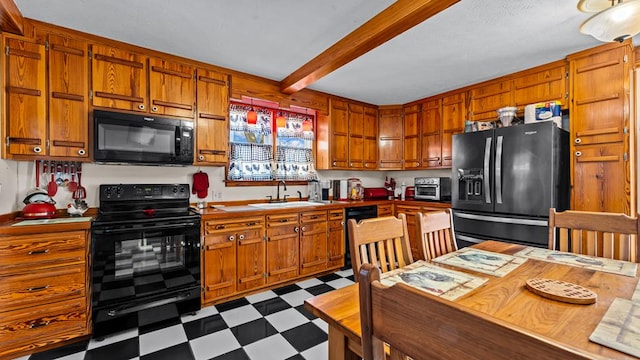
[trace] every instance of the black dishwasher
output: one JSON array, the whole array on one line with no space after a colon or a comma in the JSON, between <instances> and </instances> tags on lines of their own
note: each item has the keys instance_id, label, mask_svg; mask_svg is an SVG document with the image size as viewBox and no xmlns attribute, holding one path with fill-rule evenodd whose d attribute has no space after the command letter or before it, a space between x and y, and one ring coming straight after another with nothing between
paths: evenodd
<instances>
[{"instance_id":1,"label":"black dishwasher","mask_svg":"<svg viewBox=\"0 0 640 360\"><path fill-rule=\"evenodd\" d=\"M349 207L345 208L346 223L348 224L349 219L353 219L357 222L363 219L373 218L377 217L377 205L367 205L369 206ZM352 267L351 260L349 240L349 230L347 224L345 231L345 267L342 269L348 269Z\"/></svg>"}]
</instances>

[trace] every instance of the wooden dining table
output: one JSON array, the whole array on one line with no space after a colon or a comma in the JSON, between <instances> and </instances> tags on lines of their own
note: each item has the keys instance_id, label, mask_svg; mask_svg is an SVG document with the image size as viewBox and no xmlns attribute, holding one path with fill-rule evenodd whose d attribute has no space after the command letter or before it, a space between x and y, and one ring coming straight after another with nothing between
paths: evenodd
<instances>
[{"instance_id":1,"label":"wooden dining table","mask_svg":"<svg viewBox=\"0 0 640 360\"><path fill-rule=\"evenodd\" d=\"M582 351L589 357L615 359L638 359L630 355L590 341L589 337L605 314L615 298L631 299L640 278L638 269L634 277L533 259L528 260L504 277L496 277L460 268L443 265L437 265L489 279L484 285L455 300L456 303L466 306L549 338L560 346L569 345ZM362 357L358 285L354 284L310 298L305 301L305 308L328 323L328 358L332 360L357 359ZM526 289L525 284L529 278L549 278L577 284L591 290L597 294L597 300L594 304L586 305L566 303L541 297ZM512 255L525 248L526 246L495 241L486 241L472 246L477 249Z\"/></svg>"}]
</instances>

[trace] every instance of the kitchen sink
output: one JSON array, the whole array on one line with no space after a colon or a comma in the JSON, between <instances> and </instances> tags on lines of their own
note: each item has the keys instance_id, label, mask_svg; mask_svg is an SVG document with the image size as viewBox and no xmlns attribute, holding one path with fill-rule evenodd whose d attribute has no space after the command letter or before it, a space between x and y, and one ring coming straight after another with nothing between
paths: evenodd
<instances>
[{"instance_id":1,"label":"kitchen sink","mask_svg":"<svg viewBox=\"0 0 640 360\"><path fill-rule=\"evenodd\" d=\"M306 201L293 201L291 202L269 203L260 203L248 204L248 206L256 207L263 209L273 209L290 208L310 206L318 206L323 204Z\"/></svg>"}]
</instances>

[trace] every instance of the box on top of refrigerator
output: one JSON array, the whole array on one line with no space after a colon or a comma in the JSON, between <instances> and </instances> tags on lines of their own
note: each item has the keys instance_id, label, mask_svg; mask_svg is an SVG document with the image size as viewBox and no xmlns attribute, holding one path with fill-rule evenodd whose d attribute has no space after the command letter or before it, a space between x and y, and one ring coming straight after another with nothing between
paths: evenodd
<instances>
[{"instance_id":1,"label":"box on top of refrigerator","mask_svg":"<svg viewBox=\"0 0 640 360\"><path fill-rule=\"evenodd\" d=\"M542 122L547 121L554 121L559 128L562 128L562 124L561 101L549 101L551 102L538 103L527 105L526 104L524 113L525 115L525 124L532 123Z\"/></svg>"}]
</instances>

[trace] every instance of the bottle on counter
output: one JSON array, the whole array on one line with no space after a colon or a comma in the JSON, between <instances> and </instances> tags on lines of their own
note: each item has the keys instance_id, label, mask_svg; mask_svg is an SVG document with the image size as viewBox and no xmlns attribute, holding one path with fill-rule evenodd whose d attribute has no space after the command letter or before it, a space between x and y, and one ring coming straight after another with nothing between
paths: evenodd
<instances>
[{"instance_id":1,"label":"bottle on counter","mask_svg":"<svg viewBox=\"0 0 640 360\"><path fill-rule=\"evenodd\" d=\"M406 193L406 185L404 181L403 181L401 185L401 191L400 196L402 201L406 200L405 199Z\"/></svg>"}]
</instances>

